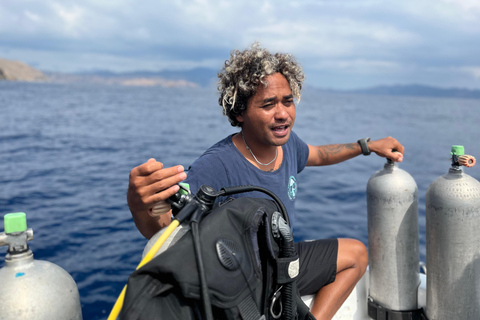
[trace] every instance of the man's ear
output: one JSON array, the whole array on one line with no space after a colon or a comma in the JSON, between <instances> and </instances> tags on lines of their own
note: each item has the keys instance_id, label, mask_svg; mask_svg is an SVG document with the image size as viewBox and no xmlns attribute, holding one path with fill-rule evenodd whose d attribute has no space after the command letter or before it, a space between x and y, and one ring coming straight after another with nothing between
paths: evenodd
<instances>
[{"instance_id":1,"label":"man's ear","mask_svg":"<svg viewBox=\"0 0 480 320\"><path fill-rule=\"evenodd\" d=\"M244 119L243 118L243 111L241 114L236 116L236 120L241 123L243 123Z\"/></svg>"}]
</instances>

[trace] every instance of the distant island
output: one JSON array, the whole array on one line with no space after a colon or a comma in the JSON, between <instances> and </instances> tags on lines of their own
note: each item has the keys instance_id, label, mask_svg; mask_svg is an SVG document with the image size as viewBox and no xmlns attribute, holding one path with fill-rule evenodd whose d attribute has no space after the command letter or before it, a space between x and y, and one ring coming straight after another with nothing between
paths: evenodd
<instances>
[{"instance_id":1,"label":"distant island","mask_svg":"<svg viewBox=\"0 0 480 320\"><path fill-rule=\"evenodd\" d=\"M93 73L83 73L71 74L47 72L46 73L49 82L54 83L67 83L71 84L80 83L103 84L108 85L117 85L141 87L156 86L173 88L174 87L199 87L199 84L183 79L168 79L158 76L137 76L126 74L115 74L115 76Z\"/></svg>"},{"instance_id":2,"label":"distant island","mask_svg":"<svg viewBox=\"0 0 480 320\"><path fill-rule=\"evenodd\" d=\"M43 82L56 83L81 83L106 84L113 85L136 86L150 86L173 87L199 87L198 83L179 78L165 78L153 73L149 74L131 73L118 74L109 72L101 72L79 73L71 74L51 72L42 72L30 66L23 62L4 59L0 58L0 80L9 81Z\"/></svg>"},{"instance_id":3,"label":"distant island","mask_svg":"<svg viewBox=\"0 0 480 320\"><path fill-rule=\"evenodd\" d=\"M215 86L217 79L217 70L206 68L197 68L189 70L177 71L168 70L162 71L137 71L118 73L106 70L99 70L87 72L75 73L42 72L33 68L22 62L8 60L0 58L0 80L15 81L37 81L54 83L81 84L86 83L131 86L188 87L210 87ZM454 98L475 99L480 99L480 90L476 89L454 88L441 88L417 84L407 85L379 86L370 88L350 90L322 89L315 87L309 87L312 89L330 93L403 96L422 97Z\"/></svg>"}]
</instances>

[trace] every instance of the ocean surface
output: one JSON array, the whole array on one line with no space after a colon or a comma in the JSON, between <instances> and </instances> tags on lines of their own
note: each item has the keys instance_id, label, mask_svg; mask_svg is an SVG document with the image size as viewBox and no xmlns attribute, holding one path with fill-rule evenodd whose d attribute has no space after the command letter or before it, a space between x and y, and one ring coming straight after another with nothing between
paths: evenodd
<instances>
[{"instance_id":1,"label":"ocean surface","mask_svg":"<svg viewBox=\"0 0 480 320\"><path fill-rule=\"evenodd\" d=\"M169 166L181 164L187 167L209 146L236 130L221 113L214 88L186 89L182 88L132 87L0 82L0 215L21 211L27 214L28 226L34 230L34 240L29 243L36 259L47 260L61 266L73 276L79 288L84 319L106 319L118 295L139 262L146 241L137 230L131 218L125 198L130 169L153 157ZM294 130L305 142L315 145L352 142L367 136L377 139L392 135L405 146L404 162L399 167L410 173L418 185L419 197L420 261L426 261L425 242L425 194L431 182L448 171L451 145L464 145L466 152L480 158L480 100L473 100L331 94L306 89L297 108L297 117ZM305 169L298 177L298 222L295 227L295 240L335 237L354 237L368 244L366 199L366 184L371 175L382 168L385 160L373 154L368 157L361 156L334 166ZM480 181L480 165L464 171ZM0 267L4 266L5 246L0 251Z\"/></svg>"}]
</instances>

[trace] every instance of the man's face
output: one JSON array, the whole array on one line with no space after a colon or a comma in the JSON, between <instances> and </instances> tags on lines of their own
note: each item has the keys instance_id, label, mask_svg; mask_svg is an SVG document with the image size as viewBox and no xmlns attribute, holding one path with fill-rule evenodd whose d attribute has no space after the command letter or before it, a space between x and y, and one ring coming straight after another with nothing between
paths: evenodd
<instances>
[{"instance_id":1,"label":"man's face","mask_svg":"<svg viewBox=\"0 0 480 320\"><path fill-rule=\"evenodd\" d=\"M284 144L288 141L295 119L296 111L291 90L287 80L281 73L276 73L265 78L268 84L266 87L262 84L257 88L255 95L250 98L247 105L247 109L241 115L237 116L237 120L242 123L242 129L245 136L247 136L250 144L279 146Z\"/></svg>"}]
</instances>

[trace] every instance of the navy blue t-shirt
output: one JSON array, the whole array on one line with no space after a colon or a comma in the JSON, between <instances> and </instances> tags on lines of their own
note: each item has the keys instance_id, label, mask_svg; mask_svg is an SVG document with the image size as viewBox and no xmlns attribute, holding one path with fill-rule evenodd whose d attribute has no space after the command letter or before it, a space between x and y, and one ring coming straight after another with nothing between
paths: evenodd
<instances>
[{"instance_id":1,"label":"navy blue t-shirt","mask_svg":"<svg viewBox=\"0 0 480 320\"><path fill-rule=\"evenodd\" d=\"M198 190L201 185L208 185L218 190L224 187L251 185L263 187L275 193L282 201L287 209L292 228L296 219L295 206L295 200L297 193L297 186L296 177L306 166L309 153L308 145L300 139L294 132L291 132L290 138L286 144L282 146L283 152L283 160L280 168L272 172L268 172L260 170L248 161L235 146L232 141L232 136L228 136L211 147L191 165L190 169L187 174L187 179L184 181L189 184L191 190L193 194ZM271 198L267 195L257 191L238 194L231 196L236 198L245 197L254 197ZM219 199L220 202L226 199Z\"/></svg>"}]
</instances>

